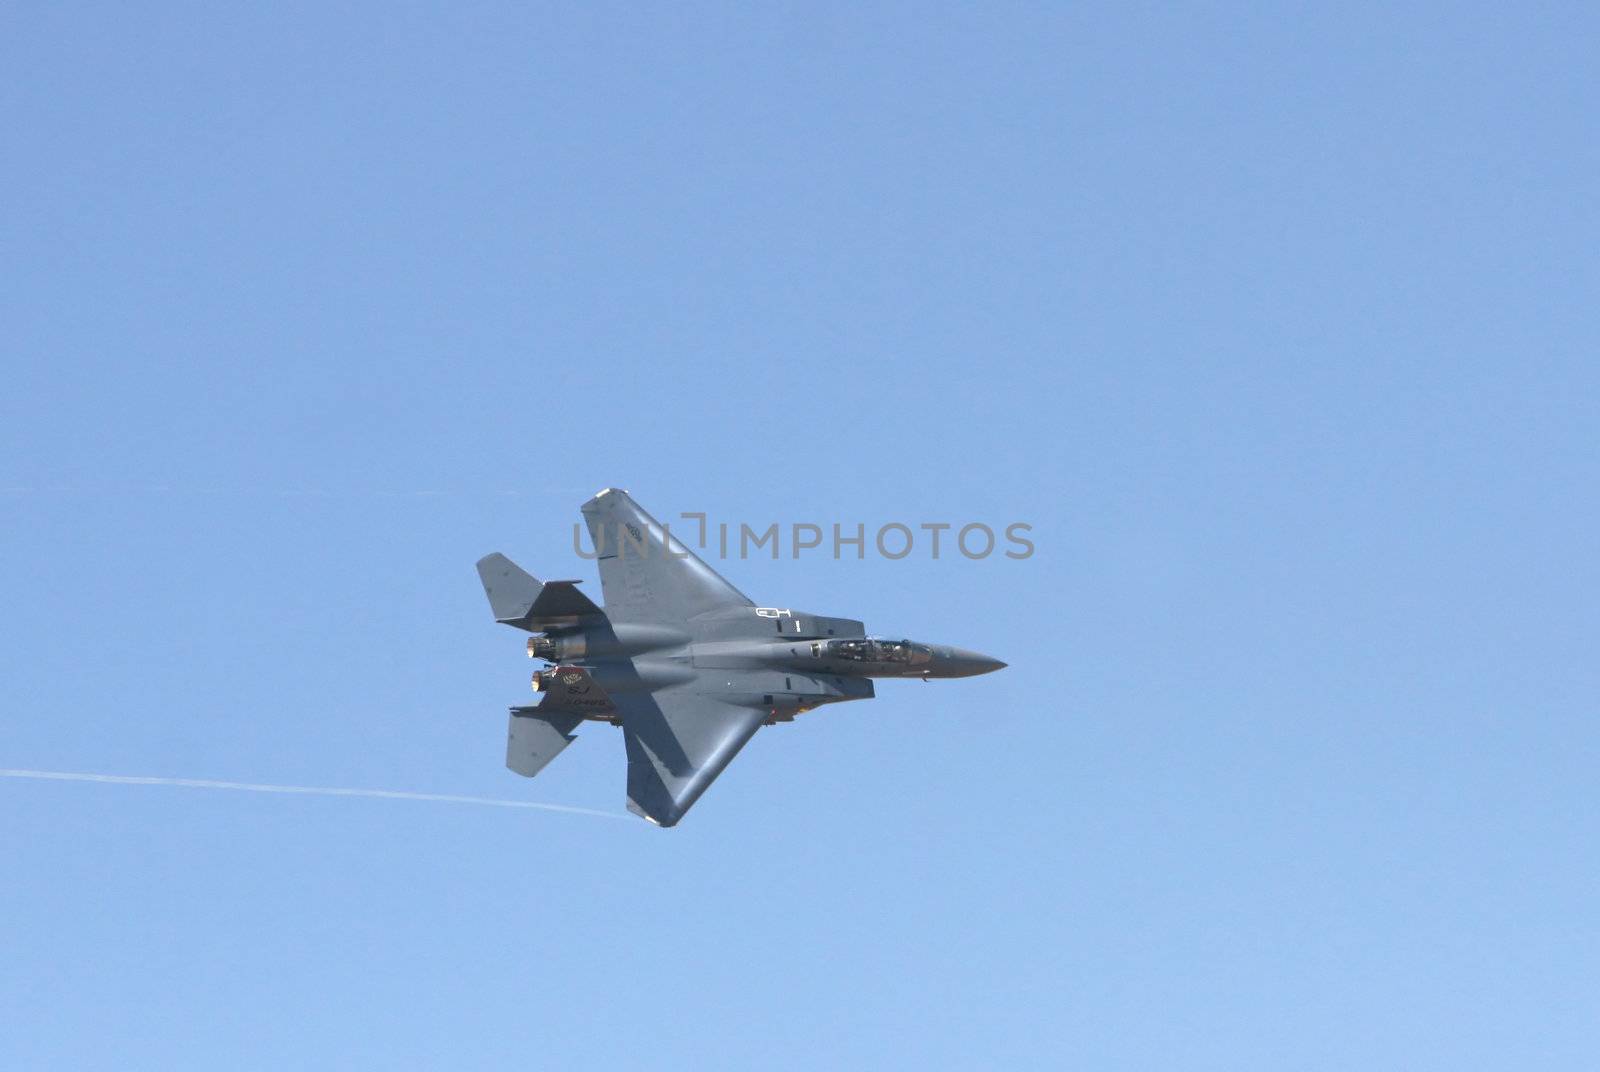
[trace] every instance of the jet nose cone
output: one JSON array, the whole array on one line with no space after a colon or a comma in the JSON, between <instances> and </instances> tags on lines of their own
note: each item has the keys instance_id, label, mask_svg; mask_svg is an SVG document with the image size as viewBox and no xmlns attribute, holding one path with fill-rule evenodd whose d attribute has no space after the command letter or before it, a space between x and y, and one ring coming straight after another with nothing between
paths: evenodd
<instances>
[{"instance_id":1,"label":"jet nose cone","mask_svg":"<svg viewBox=\"0 0 1600 1072\"><path fill-rule=\"evenodd\" d=\"M980 653L952 647L947 658L947 676L958 677L974 676L995 671L1008 666L1005 662Z\"/></svg>"}]
</instances>

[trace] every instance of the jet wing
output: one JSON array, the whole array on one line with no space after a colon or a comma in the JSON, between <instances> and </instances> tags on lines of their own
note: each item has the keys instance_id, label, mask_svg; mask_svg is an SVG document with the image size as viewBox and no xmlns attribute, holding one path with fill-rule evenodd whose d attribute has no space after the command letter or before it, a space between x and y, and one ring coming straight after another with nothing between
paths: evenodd
<instances>
[{"instance_id":1,"label":"jet wing","mask_svg":"<svg viewBox=\"0 0 1600 1072\"><path fill-rule=\"evenodd\" d=\"M689 691L670 690L656 693L631 692L614 695L624 733L628 764L627 788L629 810L665 828L675 825L761 726L769 713L764 710L733 706L712 697Z\"/></svg>"},{"instance_id":2,"label":"jet wing","mask_svg":"<svg viewBox=\"0 0 1600 1072\"><path fill-rule=\"evenodd\" d=\"M606 488L583 506L582 511L596 552L607 616L613 621L656 623L678 625L700 614L732 606L752 606L753 602L739 592L633 501L625 491Z\"/></svg>"}]
</instances>

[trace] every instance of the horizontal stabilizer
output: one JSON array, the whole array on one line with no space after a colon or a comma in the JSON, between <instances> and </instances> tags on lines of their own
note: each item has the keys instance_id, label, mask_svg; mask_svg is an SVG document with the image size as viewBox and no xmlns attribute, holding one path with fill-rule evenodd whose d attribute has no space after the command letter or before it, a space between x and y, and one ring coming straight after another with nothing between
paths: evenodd
<instances>
[{"instance_id":1,"label":"horizontal stabilizer","mask_svg":"<svg viewBox=\"0 0 1600 1072\"><path fill-rule=\"evenodd\" d=\"M576 619L591 616L600 616L603 612L576 587L579 582L567 580L545 582L529 613L529 619L544 625L552 624L558 620Z\"/></svg>"},{"instance_id":2,"label":"horizontal stabilizer","mask_svg":"<svg viewBox=\"0 0 1600 1072\"><path fill-rule=\"evenodd\" d=\"M502 554L494 553L478 560L477 569L496 621L529 631L540 631L555 625L572 624L581 618L601 616L604 612L578 590L574 581L540 582Z\"/></svg>"},{"instance_id":3,"label":"horizontal stabilizer","mask_svg":"<svg viewBox=\"0 0 1600 1072\"><path fill-rule=\"evenodd\" d=\"M582 719L582 715L566 713L552 714L540 714L537 707L512 707L509 725L506 764L509 769L526 777L534 777L576 738L571 732Z\"/></svg>"}]
</instances>

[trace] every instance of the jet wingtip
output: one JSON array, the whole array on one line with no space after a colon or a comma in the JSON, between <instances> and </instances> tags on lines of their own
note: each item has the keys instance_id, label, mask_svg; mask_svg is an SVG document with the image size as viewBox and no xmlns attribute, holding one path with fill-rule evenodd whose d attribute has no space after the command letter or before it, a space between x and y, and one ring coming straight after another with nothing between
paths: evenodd
<instances>
[{"instance_id":1,"label":"jet wingtip","mask_svg":"<svg viewBox=\"0 0 1600 1072\"><path fill-rule=\"evenodd\" d=\"M628 811L644 819L654 825L661 828L669 828L676 825L681 815L669 813L659 817L650 813L633 800L629 799L626 806Z\"/></svg>"},{"instance_id":2,"label":"jet wingtip","mask_svg":"<svg viewBox=\"0 0 1600 1072\"><path fill-rule=\"evenodd\" d=\"M637 504L626 489L614 487L605 487L580 506L581 512L587 517L631 508L638 509Z\"/></svg>"}]
</instances>

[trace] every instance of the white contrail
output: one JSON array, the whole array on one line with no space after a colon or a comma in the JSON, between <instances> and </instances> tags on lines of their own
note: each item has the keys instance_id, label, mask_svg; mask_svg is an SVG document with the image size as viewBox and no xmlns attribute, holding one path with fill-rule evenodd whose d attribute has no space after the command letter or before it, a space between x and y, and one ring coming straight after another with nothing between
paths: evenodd
<instances>
[{"instance_id":1,"label":"white contrail","mask_svg":"<svg viewBox=\"0 0 1600 1072\"><path fill-rule=\"evenodd\" d=\"M196 779L14 769L0 769L0 777L24 779L69 781L247 791L252 792L394 799L541 810L619 819L626 818L620 814L579 807L482 797L372 789L275 785Z\"/></svg>"}]
</instances>

